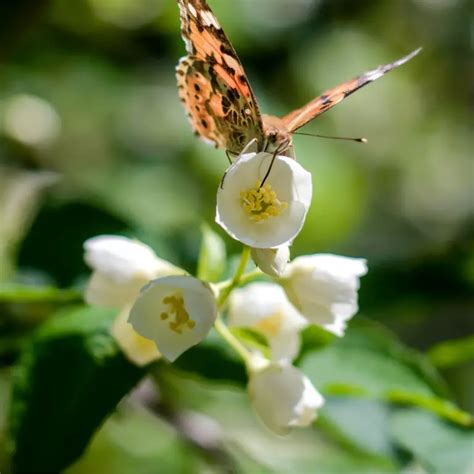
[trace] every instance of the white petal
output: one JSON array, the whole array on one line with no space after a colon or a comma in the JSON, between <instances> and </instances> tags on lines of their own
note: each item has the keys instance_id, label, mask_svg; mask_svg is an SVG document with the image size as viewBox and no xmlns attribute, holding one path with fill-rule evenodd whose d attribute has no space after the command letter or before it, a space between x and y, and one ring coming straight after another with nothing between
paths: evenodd
<instances>
[{"instance_id":1,"label":"white petal","mask_svg":"<svg viewBox=\"0 0 474 474\"><path fill-rule=\"evenodd\" d=\"M115 320L112 329L112 334L120 347L130 361L140 366L144 366L151 362L160 358L161 356L154 342L145 338L136 332L128 321L127 322L130 308L126 307Z\"/></svg>"},{"instance_id":2,"label":"white petal","mask_svg":"<svg viewBox=\"0 0 474 474\"><path fill-rule=\"evenodd\" d=\"M316 411L323 405L324 399L301 371L291 365L281 364L273 364L261 370L251 373L248 388L249 393L253 407L259 417L266 426L277 434L286 434L295 426L301 427L310 425L317 415Z\"/></svg>"},{"instance_id":3,"label":"white petal","mask_svg":"<svg viewBox=\"0 0 474 474\"><path fill-rule=\"evenodd\" d=\"M276 284L263 282L257 282L235 290L231 294L229 300L229 325L236 327L247 327L261 332L267 339L269 343L273 360L291 360L298 354L300 346L300 331L308 325L306 321L288 300L282 288Z\"/></svg>"},{"instance_id":4,"label":"white petal","mask_svg":"<svg viewBox=\"0 0 474 474\"><path fill-rule=\"evenodd\" d=\"M130 313L129 320L136 331L144 337L155 341L160 353L169 360L173 361L186 350L202 341L206 336L214 323L217 314L217 310L214 295L209 285L191 276L170 276L157 279L143 288ZM176 315L172 313L170 304L165 302L166 297L179 295L184 299L185 321L180 322ZM185 323L189 319L195 326L191 327ZM163 313L168 313L167 319L160 318ZM171 327L178 322L178 329Z\"/></svg>"},{"instance_id":5,"label":"white petal","mask_svg":"<svg viewBox=\"0 0 474 474\"><path fill-rule=\"evenodd\" d=\"M93 272L90 278L85 291L85 301L89 304L99 306L106 308L121 308L131 303L137 296L141 287L148 283L148 279L144 279L138 278L127 281L117 281L100 272Z\"/></svg>"},{"instance_id":6,"label":"white petal","mask_svg":"<svg viewBox=\"0 0 474 474\"><path fill-rule=\"evenodd\" d=\"M261 181L265 175L272 159L272 154L265 153L243 155L227 170L225 179L217 194L216 221L221 226L234 238L252 247L265 249L277 247L291 242L302 228L311 201L312 189L311 175L294 160L281 156L276 157L271 171L266 182L272 187L281 202L286 202L288 207L278 215L259 222L252 221L242 206L240 193L256 186L257 181Z\"/></svg>"},{"instance_id":7,"label":"white petal","mask_svg":"<svg viewBox=\"0 0 474 474\"><path fill-rule=\"evenodd\" d=\"M85 261L91 268L107 275L111 278L118 281L126 281L137 276L147 278L148 280L157 276L157 274L168 274L178 269L164 260L158 258L152 249L146 245L138 241L119 236L111 236L103 235L89 239L84 243L85 255Z\"/></svg>"},{"instance_id":8,"label":"white petal","mask_svg":"<svg viewBox=\"0 0 474 474\"><path fill-rule=\"evenodd\" d=\"M290 258L289 245L284 245L276 248L264 249L251 248L251 254L252 258L257 266L264 272L269 275L275 277L281 277L285 270L287 264Z\"/></svg>"},{"instance_id":9,"label":"white petal","mask_svg":"<svg viewBox=\"0 0 474 474\"><path fill-rule=\"evenodd\" d=\"M346 325L346 321L353 317L358 310L357 297L357 292L359 288L359 277L367 273L367 266L365 260L323 254L298 257L288 265L284 275L283 285L290 300L311 323L319 325L339 336L343 336Z\"/></svg>"},{"instance_id":10,"label":"white petal","mask_svg":"<svg viewBox=\"0 0 474 474\"><path fill-rule=\"evenodd\" d=\"M184 273L184 271L157 257L151 248L140 242L123 237L102 235L87 240L84 244L85 253L84 257L87 264L94 270L86 290L85 298L88 303L106 307L121 307L132 302L136 297L140 289L152 279L159 276Z\"/></svg>"}]
</instances>

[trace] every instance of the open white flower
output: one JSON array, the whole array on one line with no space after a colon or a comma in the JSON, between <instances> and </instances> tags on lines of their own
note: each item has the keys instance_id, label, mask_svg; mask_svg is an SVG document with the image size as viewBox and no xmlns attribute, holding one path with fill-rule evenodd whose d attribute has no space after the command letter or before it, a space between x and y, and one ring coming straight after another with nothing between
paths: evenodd
<instances>
[{"instance_id":1,"label":"open white flower","mask_svg":"<svg viewBox=\"0 0 474 474\"><path fill-rule=\"evenodd\" d=\"M89 239L84 244L85 253L84 257L86 262L93 270L85 294L86 301L90 304L105 307L116 308L121 310L112 327L112 333L118 344L130 360L139 365L144 365L161 357L154 343L138 334L127 321L129 311L141 288L151 280L160 276L175 274L183 274L184 271L157 257L151 248L138 241L119 236L102 235Z\"/></svg>"},{"instance_id":2,"label":"open white flower","mask_svg":"<svg viewBox=\"0 0 474 474\"><path fill-rule=\"evenodd\" d=\"M316 390L309 379L298 369L288 364L282 364L272 363L259 370L252 371L249 378L248 389L252 405L255 411L264 424L275 433L282 435L289 433L293 427L302 427L309 426L317 416L317 410L324 404L324 400L320 393Z\"/></svg>"},{"instance_id":3,"label":"open white flower","mask_svg":"<svg viewBox=\"0 0 474 474\"><path fill-rule=\"evenodd\" d=\"M129 321L135 330L145 338L153 340L161 354L169 360L173 361L186 350L202 341L206 336L213 325L217 315L217 308L214 293L208 284L191 276L169 276L156 279L142 289L130 312Z\"/></svg>"},{"instance_id":4,"label":"open white flower","mask_svg":"<svg viewBox=\"0 0 474 474\"><path fill-rule=\"evenodd\" d=\"M262 186L262 182L268 170L273 157L271 153L262 152L241 155L237 161L228 168L223 183L219 188L217 196L216 222L224 228L229 235L251 247L264 249L273 248L289 243L294 239L301 229L311 202L312 192L311 174L294 160L283 156L277 156L268 177Z\"/></svg>"},{"instance_id":5,"label":"open white flower","mask_svg":"<svg viewBox=\"0 0 474 474\"><path fill-rule=\"evenodd\" d=\"M351 258L327 254L317 254L296 258L289 264L281 281L289 299L294 305L310 323L318 325L338 336L343 336L347 321L353 317L358 311L358 291L360 283L359 278L367 273L367 267L365 259Z\"/></svg>"},{"instance_id":6,"label":"open white flower","mask_svg":"<svg viewBox=\"0 0 474 474\"><path fill-rule=\"evenodd\" d=\"M251 328L261 333L267 338L270 347L272 360L292 360L298 354L300 347L300 332L309 324L305 320L288 300L282 288L276 284L263 282L256 282L239 289L234 290L229 297L229 325L231 326Z\"/></svg>"},{"instance_id":7,"label":"open white flower","mask_svg":"<svg viewBox=\"0 0 474 474\"><path fill-rule=\"evenodd\" d=\"M251 248L251 254L252 258L257 266L265 273L273 277L281 277L290 258L290 251L288 245L282 245L281 247L267 249Z\"/></svg>"}]
</instances>

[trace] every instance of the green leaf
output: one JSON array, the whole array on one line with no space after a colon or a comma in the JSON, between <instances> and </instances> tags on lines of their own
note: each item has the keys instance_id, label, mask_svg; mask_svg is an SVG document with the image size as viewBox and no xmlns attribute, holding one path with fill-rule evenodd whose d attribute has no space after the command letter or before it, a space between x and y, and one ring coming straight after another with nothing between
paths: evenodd
<instances>
[{"instance_id":1,"label":"green leaf","mask_svg":"<svg viewBox=\"0 0 474 474\"><path fill-rule=\"evenodd\" d=\"M474 335L460 339L444 341L436 345L429 350L428 355L434 365L440 368L446 368L453 367L468 361L474 359Z\"/></svg>"},{"instance_id":2,"label":"green leaf","mask_svg":"<svg viewBox=\"0 0 474 474\"><path fill-rule=\"evenodd\" d=\"M352 327L344 338L338 340L333 344L318 351L307 354L302 360L301 368L324 393L332 395L350 395L419 406L460 424L469 425L472 421L471 416L458 408L454 404L438 395L442 390L436 371L423 359L413 351L405 348L385 331L367 323L363 323L356 327Z\"/></svg>"},{"instance_id":3,"label":"green leaf","mask_svg":"<svg viewBox=\"0 0 474 474\"><path fill-rule=\"evenodd\" d=\"M270 358L270 351L268 341L266 337L261 333L251 328L241 327L231 327L230 330L232 334L248 347L258 350L264 357Z\"/></svg>"},{"instance_id":4,"label":"green leaf","mask_svg":"<svg viewBox=\"0 0 474 474\"><path fill-rule=\"evenodd\" d=\"M214 282L218 281L225 269L226 261L226 250L224 242L219 235L212 230L206 223L201 226L202 234L202 241L199 255L197 277L205 281Z\"/></svg>"},{"instance_id":5,"label":"green leaf","mask_svg":"<svg viewBox=\"0 0 474 474\"><path fill-rule=\"evenodd\" d=\"M386 459L394 458L394 452L391 443L388 425L389 415L389 408L387 404L374 400L351 398L329 397L326 402L318 418L317 425L342 445L359 452ZM366 428L370 423L370 429Z\"/></svg>"},{"instance_id":6,"label":"green leaf","mask_svg":"<svg viewBox=\"0 0 474 474\"><path fill-rule=\"evenodd\" d=\"M291 435L286 437L275 436L261 424L252 409L248 392L242 388L212 381L182 375L171 367L169 371L160 371L161 376L165 372L167 380L160 380L160 392L165 385L165 391L172 395L172 401L183 411L201 412L217 421L219 425L225 428L225 436L221 436L228 448L240 463L242 454L251 455L257 464L246 470L235 469L235 472L252 473L310 473L333 474L345 473L356 474L383 474L400 472L395 462L388 457L365 454L362 450L346 449L345 445L337 445L322 434L317 421L317 429L295 429ZM267 469L262 469L259 465Z\"/></svg>"},{"instance_id":7,"label":"green leaf","mask_svg":"<svg viewBox=\"0 0 474 474\"><path fill-rule=\"evenodd\" d=\"M78 291L74 289L65 289L65 290L53 287L38 287L9 283L7 284L0 284L0 303L64 303L79 302L82 298L82 294Z\"/></svg>"},{"instance_id":8,"label":"green leaf","mask_svg":"<svg viewBox=\"0 0 474 474\"><path fill-rule=\"evenodd\" d=\"M16 472L56 472L65 468L81 455L95 431L124 395L140 380L146 371L128 362L110 334L110 326L115 316L114 312L92 308L78 308L65 311L49 320L41 329L25 349L15 370L10 413L10 434L13 446L13 465Z\"/></svg>"},{"instance_id":9,"label":"green leaf","mask_svg":"<svg viewBox=\"0 0 474 474\"><path fill-rule=\"evenodd\" d=\"M414 455L427 471L434 474L461 473L472 472L474 467L473 449L474 445L474 431L457 427L441 420L428 413L414 409L398 410L391 417L391 433L398 444Z\"/></svg>"},{"instance_id":10,"label":"green leaf","mask_svg":"<svg viewBox=\"0 0 474 474\"><path fill-rule=\"evenodd\" d=\"M190 473L200 461L198 451L190 448L183 436L164 421L136 403L132 404L121 404L118 412L109 417L94 438L86 452L76 463L67 470L67 474L99 473L104 474L149 474L154 472L173 473Z\"/></svg>"}]
</instances>

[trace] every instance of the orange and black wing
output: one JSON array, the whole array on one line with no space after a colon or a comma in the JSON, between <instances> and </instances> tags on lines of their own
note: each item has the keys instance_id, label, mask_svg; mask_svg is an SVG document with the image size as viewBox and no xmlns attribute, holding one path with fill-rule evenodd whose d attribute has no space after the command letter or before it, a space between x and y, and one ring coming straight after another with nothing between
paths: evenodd
<instances>
[{"instance_id":1,"label":"orange and black wing","mask_svg":"<svg viewBox=\"0 0 474 474\"><path fill-rule=\"evenodd\" d=\"M259 142L263 142L263 127L260 111L242 65L234 49L205 0L178 0L181 20L181 32L189 55L182 58L177 67L177 78L180 97L185 107L194 130L198 136L220 148L224 148L238 154L250 140L256 138Z\"/></svg>"},{"instance_id":2,"label":"orange and black wing","mask_svg":"<svg viewBox=\"0 0 474 474\"><path fill-rule=\"evenodd\" d=\"M376 80L395 68L407 62L420 52L421 47L406 56L394 62L380 66L355 78L326 91L309 103L302 107L288 114L282 118L285 125L290 132L294 132L315 118L336 105L350 95L367 84Z\"/></svg>"}]
</instances>

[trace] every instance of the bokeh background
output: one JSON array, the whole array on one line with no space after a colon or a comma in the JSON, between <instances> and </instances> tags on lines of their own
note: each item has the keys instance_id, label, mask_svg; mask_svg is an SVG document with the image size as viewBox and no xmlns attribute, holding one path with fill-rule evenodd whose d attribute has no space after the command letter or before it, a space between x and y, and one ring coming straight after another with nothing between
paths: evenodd
<instances>
[{"instance_id":1,"label":"bokeh background","mask_svg":"<svg viewBox=\"0 0 474 474\"><path fill-rule=\"evenodd\" d=\"M293 247L292 254L327 252L368 258L370 272L362 281L360 319L382 325L429 362L452 400L465 411L474 411L473 314L474 264L472 126L473 75L472 62L472 4L467 0L208 0L238 52L264 113L285 114L327 89L377 65L397 59L421 45L424 49L417 58L363 89L306 127L305 132L369 138L366 145L295 136L297 158L314 176L314 200L307 222ZM193 272L197 264L201 221L213 223L216 189L227 164L224 153L199 142L193 135L177 95L174 68L185 49L179 34L178 9L175 0L21 0L0 5L0 282L81 288L89 273L82 259L82 242L100 233L122 233L147 242L162 256ZM132 401L105 423L86 454L69 472L211 472L237 465L245 472L311 472L317 462L323 472L395 472L405 465L424 470L403 448L412 441L401 442L397 448L381 439L378 430L387 414L384 402L340 398L328 404L321 422L327 428L328 420L353 420L342 428L294 434L289 439L275 439L254 421L243 392L220 384L181 378L171 371L164 375L187 416L157 418ZM0 422L4 425L12 367L27 336L51 314L49 305L0 304ZM234 440L217 449L213 443L224 433ZM226 238L229 253L238 252L238 245ZM362 378L364 362L353 368ZM342 356L336 366L347 363Z\"/></svg>"}]
</instances>

